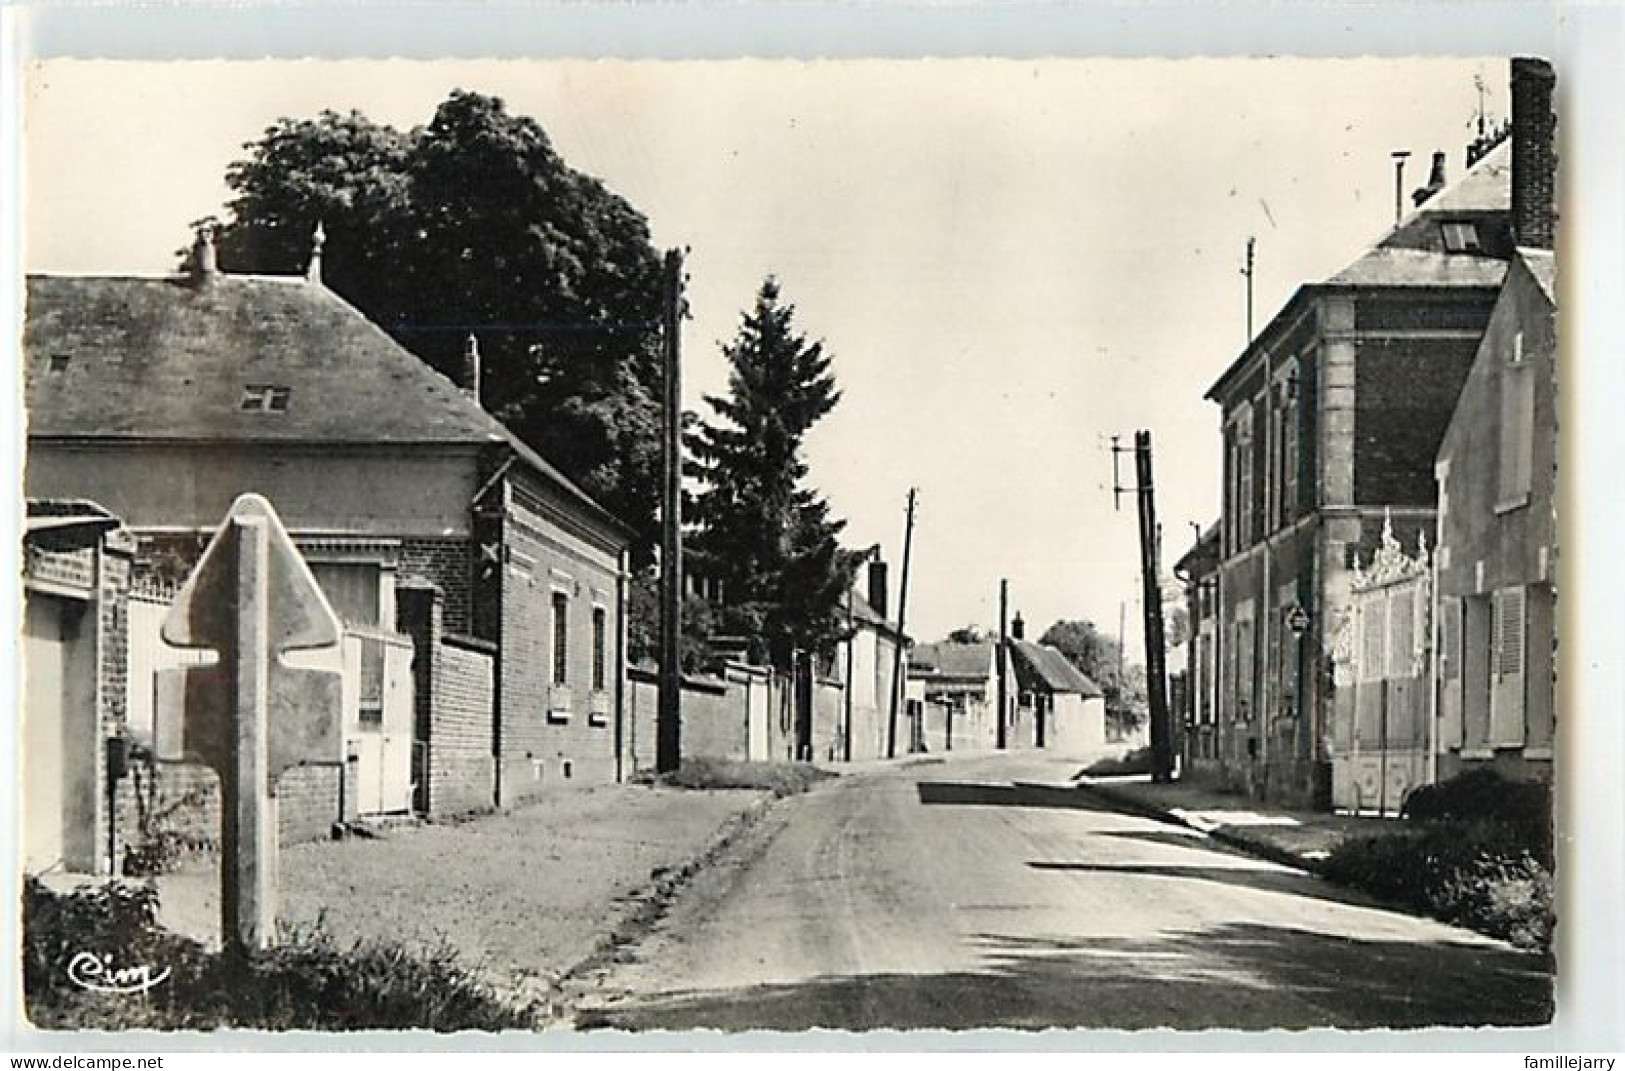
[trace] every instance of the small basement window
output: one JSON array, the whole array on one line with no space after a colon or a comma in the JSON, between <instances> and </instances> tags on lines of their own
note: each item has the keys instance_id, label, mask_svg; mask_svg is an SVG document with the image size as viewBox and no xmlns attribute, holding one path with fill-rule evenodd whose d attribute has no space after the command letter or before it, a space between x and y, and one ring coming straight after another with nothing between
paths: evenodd
<instances>
[{"instance_id":1,"label":"small basement window","mask_svg":"<svg viewBox=\"0 0 1625 1071\"><path fill-rule=\"evenodd\" d=\"M292 388L270 385L248 385L244 390L240 405L241 411L264 412L274 412L278 413L287 411Z\"/></svg>"},{"instance_id":2,"label":"small basement window","mask_svg":"<svg viewBox=\"0 0 1625 1071\"><path fill-rule=\"evenodd\" d=\"M1481 248L1476 225L1470 222L1446 222L1441 225L1445 249L1449 252L1480 252Z\"/></svg>"}]
</instances>

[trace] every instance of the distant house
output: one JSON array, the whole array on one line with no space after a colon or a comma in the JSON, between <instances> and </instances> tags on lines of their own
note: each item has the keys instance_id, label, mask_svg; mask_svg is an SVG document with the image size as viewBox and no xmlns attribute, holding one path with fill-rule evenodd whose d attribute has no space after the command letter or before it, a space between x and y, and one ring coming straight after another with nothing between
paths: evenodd
<instances>
[{"instance_id":1,"label":"distant house","mask_svg":"<svg viewBox=\"0 0 1625 1071\"><path fill-rule=\"evenodd\" d=\"M1184 584L1189 625L1183 711L1181 739L1185 775L1217 777L1220 754L1220 733L1218 707L1219 632L1217 611L1218 595L1219 524L1215 523L1201 533L1199 539L1174 565L1174 575Z\"/></svg>"},{"instance_id":2,"label":"distant house","mask_svg":"<svg viewBox=\"0 0 1625 1071\"><path fill-rule=\"evenodd\" d=\"M1302 285L1206 393L1222 409L1223 505L1217 582L1219 670L1212 777L1257 796L1296 805L1361 806L1363 778L1379 777L1378 795L1396 800L1427 775L1426 729L1409 704L1394 719L1384 717L1378 680L1395 680L1406 704L1426 689L1410 651L1418 637L1414 616L1393 614L1364 616L1363 632L1355 635L1355 565L1387 545L1418 547L1435 525L1433 465L1518 244L1550 221L1551 166L1551 68L1540 60L1513 61L1513 118L1508 136L1475 143L1463 178L1448 184L1442 153L1412 212L1345 269L1318 283ZM1375 674L1363 700L1352 685L1361 674Z\"/></svg>"},{"instance_id":3,"label":"distant house","mask_svg":"<svg viewBox=\"0 0 1625 1071\"><path fill-rule=\"evenodd\" d=\"M932 751L992 749L996 744L998 700L996 642L942 642L913 645L908 656L909 685L919 688L924 703L922 736L925 749ZM1007 705L1014 703L1014 684L1007 679Z\"/></svg>"},{"instance_id":4,"label":"distant house","mask_svg":"<svg viewBox=\"0 0 1625 1071\"><path fill-rule=\"evenodd\" d=\"M418 810L459 809L520 801L550 785L614 781L621 772L620 728L626 528L478 405L479 353L471 337L462 388L435 372L321 283L317 257L308 278L222 275L205 240L190 274L174 278L30 276L25 330L29 496L94 500L122 518L137 541L137 572L183 577L237 494L254 491L272 501L347 627L373 631L386 647L409 635L415 642L416 713L401 737L378 725L400 784Z\"/></svg>"},{"instance_id":5,"label":"distant house","mask_svg":"<svg viewBox=\"0 0 1625 1071\"><path fill-rule=\"evenodd\" d=\"M1104 692L1057 649L1013 636L1009 644L1017 701L1009 733L1009 745L1018 748L1038 748L1062 754L1082 755L1106 745Z\"/></svg>"},{"instance_id":6,"label":"distant house","mask_svg":"<svg viewBox=\"0 0 1625 1071\"><path fill-rule=\"evenodd\" d=\"M1556 378L1556 264L1550 249L1520 248L1517 253L1438 456L1439 538L1433 561L1437 588L1439 776L1448 777L1472 766L1490 766L1511 776L1551 780L1555 718L1555 694L1557 385Z\"/></svg>"}]
</instances>

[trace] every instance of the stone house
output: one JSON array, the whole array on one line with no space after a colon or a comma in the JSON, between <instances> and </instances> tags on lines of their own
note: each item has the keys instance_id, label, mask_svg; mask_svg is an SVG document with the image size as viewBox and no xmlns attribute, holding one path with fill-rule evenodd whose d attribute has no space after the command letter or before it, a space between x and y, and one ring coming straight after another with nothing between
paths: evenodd
<instances>
[{"instance_id":1,"label":"stone house","mask_svg":"<svg viewBox=\"0 0 1625 1071\"><path fill-rule=\"evenodd\" d=\"M1176 721L1183 722L1180 738L1183 767L1189 777L1217 777L1219 756L1218 673L1220 662L1217 604L1218 584L1219 526L1216 522L1201 533L1197 541L1174 565L1174 574L1184 587L1189 626L1183 709L1176 709Z\"/></svg>"},{"instance_id":2,"label":"stone house","mask_svg":"<svg viewBox=\"0 0 1625 1071\"><path fill-rule=\"evenodd\" d=\"M414 641L417 696L411 742L415 806L458 809L515 803L553 784L611 782L623 773L620 747L626 528L478 405L478 350L470 338L464 387L455 385L408 352L321 282L318 252L307 278L221 274L203 240L190 275L171 277L29 277L24 335L29 418L26 485L30 496L92 499L122 518L136 541L135 568L144 575L184 576L237 494L256 491L274 504L346 627Z\"/></svg>"},{"instance_id":3,"label":"stone house","mask_svg":"<svg viewBox=\"0 0 1625 1071\"><path fill-rule=\"evenodd\" d=\"M1463 178L1447 184L1442 153L1428 185L1416 193L1417 208L1340 273L1301 287L1206 392L1221 409L1224 487L1217 584L1219 665L1214 777L1232 787L1287 804L1329 806L1334 798L1335 744L1356 717L1349 689L1339 688L1338 662L1347 660L1355 562L1375 556L1387 524L1400 544L1412 546L1435 525L1433 464L1517 245L1537 222L1542 191L1551 190L1550 67L1538 60L1515 60L1512 66L1514 115L1508 132L1473 144Z\"/></svg>"},{"instance_id":4,"label":"stone house","mask_svg":"<svg viewBox=\"0 0 1625 1071\"><path fill-rule=\"evenodd\" d=\"M850 635L839 643L834 662L843 687L841 725L834 735L839 742L837 759L856 761L887 757L889 744L894 744L896 754L908 753L915 738L920 715L898 694L895 741L890 740L893 697L897 690L897 654L900 643L907 653L908 641L888 615L888 568L885 562L875 558L855 582L848 601Z\"/></svg>"},{"instance_id":5,"label":"stone house","mask_svg":"<svg viewBox=\"0 0 1625 1071\"><path fill-rule=\"evenodd\" d=\"M1058 649L1026 640L1022 635L1013 635L1009 643L1011 673L1016 700L1008 736L1008 745L1015 749L1036 748L1068 755L1085 755L1106 745L1104 693L1090 678L1074 667Z\"/></svg>"},{"instance_id":6,"label":"stone house","mask_svg":"<svg viewBox=\"0 0 1625 1071\"><path fill-rule=\"evenodd\" d=\"M1470 766L1488 765L1510 776L1551 780L1555 723L1557 412L1556 264L1550 249L1519 248L1438 455L1439 521L1434 559L1437 656L1438 777L1447 778Z\"/></svg>"},{"instance_id":7,"label":"stone house","mask_svg":"<svg viewBox=\"0 0 1625 1071\"><path fill-rule=\"evenodd\" d=\"M908 654L908 684L919 689L923 705L923 744L927 750L983 750L995 748L997 738L998 692L997 645L993 642L942 642L913 645ZM1007 706L1013 705L1015 694L1014 682L1007 679Z\"/></svg>"}]
</instances>

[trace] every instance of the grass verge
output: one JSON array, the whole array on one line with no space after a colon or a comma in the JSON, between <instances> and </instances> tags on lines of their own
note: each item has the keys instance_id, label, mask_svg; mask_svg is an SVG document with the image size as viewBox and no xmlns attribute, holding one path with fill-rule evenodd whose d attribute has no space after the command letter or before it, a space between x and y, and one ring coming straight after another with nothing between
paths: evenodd
<instances>
[{"instance_id":1,"label":"grass verge","mask_svg":"<svg viewBox=\"0 0 1625 1071\"><path fill-rule=\"evenodd\" d=\"M27 1016L37 1028L53 1030L208 1030L222 1028L324 1031L426 1029L441 1031L532 1029L540 1009L506 999L464 967L449 946L421 954L388 944L363 942L343 949L317 930L295 934L275 949L247 954L210 951L157 925L157 894L151 887L113 882L58 894L29 878L24 889L24 991ZM135 979L141 969L158 982L139 992L103 992L85 985Z\"/></svg>"},{"instance_id":2,"label":"grass verge","mask_svg":"<svg viewBox=\"0 0 1625 1071\"><path fill-rule=\"evenodd\" d=\"M838 775L806 763L773 763L701 758L683 760L678 770L661 778L661 783L684 789L741 789L771 792L777 798L800 794L819 782Z\"/></svg>"}]
</instances>

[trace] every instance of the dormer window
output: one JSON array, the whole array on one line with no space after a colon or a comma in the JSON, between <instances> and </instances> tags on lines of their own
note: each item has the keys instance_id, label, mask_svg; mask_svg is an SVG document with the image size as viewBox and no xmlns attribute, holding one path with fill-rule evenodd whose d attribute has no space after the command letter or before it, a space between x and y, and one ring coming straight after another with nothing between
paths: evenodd
<instances>
[{"instance_id":1,"label":"dormer window","mask_svg":"<svg viewBox=\"0 0 1625 1071\"><path fill-rule=\"evenodd\" d=\"M1444 245L1447 252L1457 253L1466 252L1480 252L1482 248L1480 243L1476 225L1471 222L1454 221L1442 223L1442 232Z\"/></svg>"},{"instance_id":2,"label":"dormer window","mask_svg":"<svg viewBox=\"0 0 1625 1071\"><path fill-rule=\"evenodd\" d=\"M282 413L287 410L292 389L284 386L266 385L248 385L244 390L240 405L241 411Z\"/></svg>"}]
</instances>

